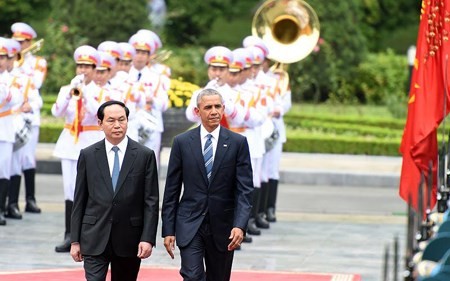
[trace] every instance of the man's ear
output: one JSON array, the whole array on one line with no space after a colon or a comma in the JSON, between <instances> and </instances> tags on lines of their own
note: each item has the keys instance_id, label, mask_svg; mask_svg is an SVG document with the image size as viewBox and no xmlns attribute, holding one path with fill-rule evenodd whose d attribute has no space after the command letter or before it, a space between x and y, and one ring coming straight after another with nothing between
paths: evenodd
<instances>
[{"instance_id":1,"label":"man's ear","mask_svg":"<svg viewBox=\"0 0 450 281\"><path fill-rule=\"evenodd\" d=\"M194 110L195 115L199 117L200 117L200 115L199 111L200 111L198 107L195 107Z\"/></svg>"},{"instance_id":2,"label":"man's ear","mask_svg":"<svg viewBox=\"0 0 450 281\"><path fill-rule=\"evenodd\" d=\"M101 127L102 123L102 120L98 119L98 124L101 128L100 129L103 130L103 128Z\"/></svg>"}]
</instances>

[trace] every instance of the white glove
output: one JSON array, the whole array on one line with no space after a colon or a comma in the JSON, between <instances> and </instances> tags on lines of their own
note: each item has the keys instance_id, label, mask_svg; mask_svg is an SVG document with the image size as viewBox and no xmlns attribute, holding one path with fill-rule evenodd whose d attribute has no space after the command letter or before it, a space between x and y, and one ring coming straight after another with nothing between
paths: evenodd
<instances>
[{"instance_id":1,"label":"white glove","mask_svg":"<svg viewBox=\"0 0 450 281\"><path fill-rule=\"evenodd\" d=\"M77 88L83 83L84 79L84 74L79 74L81 75L78 75L71 80L70 85L72 89L75 88Z\"/></svg>"},{"instance_id":2,"label":"white glove","mask_svg":"<svg viewBox=\"0 0 450 281\"><path fill-rule=\"evenodd\" d=\"M234 112L235 108L235 106L234 102L230 100L225 98L224 100L225 110L225 114L230 115Z\"/></svg>"}]
</instances>

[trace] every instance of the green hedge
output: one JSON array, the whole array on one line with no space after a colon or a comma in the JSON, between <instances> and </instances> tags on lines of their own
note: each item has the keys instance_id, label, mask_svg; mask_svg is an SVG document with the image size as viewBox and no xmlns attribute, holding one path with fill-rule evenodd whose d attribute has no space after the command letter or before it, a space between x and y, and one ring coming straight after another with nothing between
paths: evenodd
<instances>
[{"instance_id":1,"label":"green hedge","mask_svg":"<svg viewBox=\"0 0 450 281\"><path fill-rule=\"evenodd\" d=\"M314 120L324 122L330 122L338 124L353 124L363 126L374 126L382 128L400 130L404 130L405 120L403 119L385 118L381 117L377 118L371 117L351 116L342 116L331 114L328 115L323 113L319 114L296 112L290 112L284 116L284 120L286 124L293 126L297 124L303 120Z\"/></svg>"},{"instance_id":2,"label":"green hedge","mask_svg":"<svg viewBox=\"0 0 450 281\"><path fill-rule=\"evenodd\" d=\"M44 124L40 126L39 142L46 143L56 143L57 140L62 131L63 127L63 125L59 124Z\"/></svg>"},{"instance_id":3,"label":"green hedge","mask_svg":"<svg viewBox=\"0 0 450 281\"><path fill-rule=\"evenodd\" d=\"M403 130L395 130L388 128L378 126L374 126L360 125L349 123L338 123L315 120L300 120L295 123L288 123L288 126L293 129L300 129L310 131L315 131L323 133L344 135L353 136L373 136L378 138L393 137L401 137L403 133Z\"/></svg>"},{"instance_id":4,"label":"green hedge","mask_svg":"<svg viewBox=\"0 0 450 281\"><path fill-rule=\"evenodd\" d=\"M399 150L400 138L386 139L342 136L336 135L312 134L300 134L288 131L288 139L284 146L284 151L289 152L318 153L345 154L355 154L376 155L399 156Z\"/></svg>"}]
</instances>

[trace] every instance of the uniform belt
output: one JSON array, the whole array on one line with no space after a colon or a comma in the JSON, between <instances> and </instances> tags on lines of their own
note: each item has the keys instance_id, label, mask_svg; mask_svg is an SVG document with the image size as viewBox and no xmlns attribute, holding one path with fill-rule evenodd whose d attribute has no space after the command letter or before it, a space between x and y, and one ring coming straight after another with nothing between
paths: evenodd
<instances>
[{"instance_id":1,"label":"uniform belt","mask_svg":"<svg viewBox=\"0 0 450 281\"><path fill-rule=\"evenodd\" d=\"M14 112L13 111L12 109L2 112L0 112L0 118L3 117L10 115Z\"/></svg>"},{"instance_id":2,"label":"uniform belt","mask_svg":"<svg viewBox=\"0 0 450 281\"><path fill-rule=\"evenodd\" d=\"M246 132L244 131L248 128L244 127L230 127L229 129L234 132L239 133Z\"/></svg>"},{"instance_id":3,"label":"uniform belt","mask_svg":"<svg viewBox=\"0 0 450 281\"><path fill-rule=\"evenodd\" d=\"M80 132L87 131L99 131L101 129L100 126L92 125L88 125L90 126L81 126ZM65 123L64 128L69 129L73 128L71 124L66 124Z\"/></svg>"}]
</instances>

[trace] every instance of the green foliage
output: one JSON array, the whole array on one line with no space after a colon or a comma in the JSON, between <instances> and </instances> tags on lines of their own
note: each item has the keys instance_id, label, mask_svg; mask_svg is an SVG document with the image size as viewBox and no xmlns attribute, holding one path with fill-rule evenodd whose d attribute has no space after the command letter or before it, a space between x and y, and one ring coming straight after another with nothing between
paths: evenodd
<instances>
[{"instance_id":1,"label":"green foliage","mask_svg":"<svg viewBox=\"0 0 450 281\"><path fill-rule=\"evenodd\" d=\"M227 42L223 39L218 42L210 40L205 35L211 34L210 32L215 21L218 20L222 21L224 25L228 25L228 22L239 16L249 16L247 11L258 1L219 0L187 1L185 0L167 0L168 11L167 20L164 33L168 43L180 46L192 44L197 44L202 42L201 38L203 38L203 44L207 45ZM227 27L218 25L216 31L219 34L229 35L223 30ZM250 26L244 28L250 31Z\"/></svg>"},{"instance_id":2,"label":"green foliage","mask_svg":"<svg viewBox=\"0 0 450 281\"><path fill-rule=\"evenodd\" d=\"M353 96L352 77L356 68L365 57L367 53L367 40L363 35L361 28L363 13L362 13L360 1L356 0L345 0L336 2L331 5L327 2L315 0L309 2L318 15L321 27L321 33L319 43L316 49L316 53L311 55L299 63L291 65L289 72L291 77L293 77L291 86L294 100L300 100L299 95L301 95L303 100L314 101L323 101L327 100L330 94L334 95L336 100L343 100L350 103Z\"/></svg>"},{"instance_id":3,"label":"green foliage","mask_svg":"<svg viewBox=\"0 0 450 281\"><path fill-rule=\"evenodd\" d=\"M204 52L205 54L206 49L201 47L189 47L188 46L181 48L176 47L170 48L173 52L171 56L165 63L171 67L172 78L179 79L177 78L182 78L182 80L190 82L199 85L205 85L208 79L207 74L207 67L203 60Z\"/></svg>"},{"instance_id":4,"label":"green foliage","mask_svg":"<svg viewBox=\"0 0 450 281\"><path fill-rule=\"evenodd\" d=\"M324 124L334 124L337 126L343 125L353 127L353 125L357 125L360 127L372 127L383 128L389 130L403 130L405 122L403 119L399 119L378 117L369 117L353 116L341 115L325 114L317 113L315 114L311 113L295 112L290 112L284 116L284 120L286 124L294 128L299 127L303 127L303 122L311 124L315 124L316 127L324 126Z\"/></svg>"},{"instance_id":5,"label":"green foliage","mask_svg":"<svg viewBox=\"0 0 450 281\"><path fill-rule=\"evenodd\" d=\"M41 90L41 94L46 95L57 94L61 86L68 84L75 74L75 64L73 58L74 51L77 47L86 43L87 39L79 35L79 29L75 26L69 26L57 20L49 19L46 26L47 26L44 48L42 50L42 55L47 59L48 67L46 80Z\"/></svg>"},{"instance_id":6,"label":"green foliage","mask_svg":"<svg viewBox=\"0 0 450 281\"><path fill-rule=\"evenodd\" d=\"M88 44L96 48L102 41L111 40L120 42L126 41L141 28L150 28L150 23L148 19L147 0L130 0L126 1L106 0L76 0L68 2L64 1L53 0L53 9L58 15L54 15L55 19L71 27L76 27L81 37L88 38Z\"/></svg>"},{"instance_id":7,"label":"green foliage","mask_svg":"<svg viewBox=\"0 0 450 281\"><path fill-rule=\"evenodd\" d=\"M26 1L20 0L0 0L0 9L1 13L0 22L0 36L10 37L11 32L10 28L12 24L19 21L28 23L37 19L42 19L42 15L45 15L45 9L48 5L47 0L30 0ZM38 33L39 35L39 31L35 28Z\"/></svg>"},{"instance_id":8,"label":"green foliage","mask_svg":"<svg viewBox=\"0 0 450 281\"><path fill-rule=\"evenodd\" d=\"M403 132L403 128L395 130L379 126L379 124L369 125L356 124L346 123L337 123L329 121L328 122L324 121L303 119L297 119L297 122L288 122L289 127L293 129L301 129L305 133L310 133L310 132L326 134L330 135L353 136L364 136L380 138L394 137L397 138L401 137Z\"/></svg>"},{"instance_id":9,"label":"green foliage","mask_svg":"<svg viewBox=\"0 0 450 281\"><path fill-rule=\"evenodd\" d=\"M295 104L284 118L287 128L287 142L284 147L284 151L294 152L319 153L363 154L376 155L398 155L398 150L403 131L405 120L391 117L386 107L376 106L351 105L307 104Z\"/></svg>"},{"instance_id":10,"label":"green foliage","mask_svg":"<svg viewBox=\"0 0 450 281\"><path fill-rule=\"evenodd\" d=\"M368 46L370 50L375 52L379 51L383 51L389 48L394 49L397 53L404 54L409 46L416 42L419 19L421 5L421 1L399 0L364 0L363 3L363 10L365 15L363 18L364 29L363 27L364 36L371 39Z\"/></svg>"},{"instance_id":11,"label":"green foliage","mask_svg":"<svg viewBox=\"0 0 450 281\"><path fill-rule=\"evenodd\" d=\"M345 154L357 154L374 155L399 156L398 148L399 150L400 139L385 139L367 138L319 134L305 134L302 132L288 130L288 139L284 146L284 151L289 152L320 153Z\"/></svg>"},{"instance_id":12,"label":"green foliage","mask_svg":"<svg viewBox=\"0 0 450 281\"><path fill-rule=\"evenodd\" d=\"M63 125L61 124L47 124L49 123L41 125L40 130L39 138L39 142L46 143L56 143L63 129Z\"/></svg>"},{"instance_id":13,"label":"green foliage","mask_svg":"<svg viewBox=\"0 0 450 281\"><path fill-rule=\"evenodd\" d=\"M400 117L405 116L406 108L406 104L407 90L405 86L408 78L408 66L406 57L401 55L397 55L391 50L386 50L388 51L375 54L370 54L364 62L360 64L354 83L357 88L356 90L362 94L362 102L366 102L370 104L388 105L391 112L394 116Z\"/></svg>"}]
</instances>

